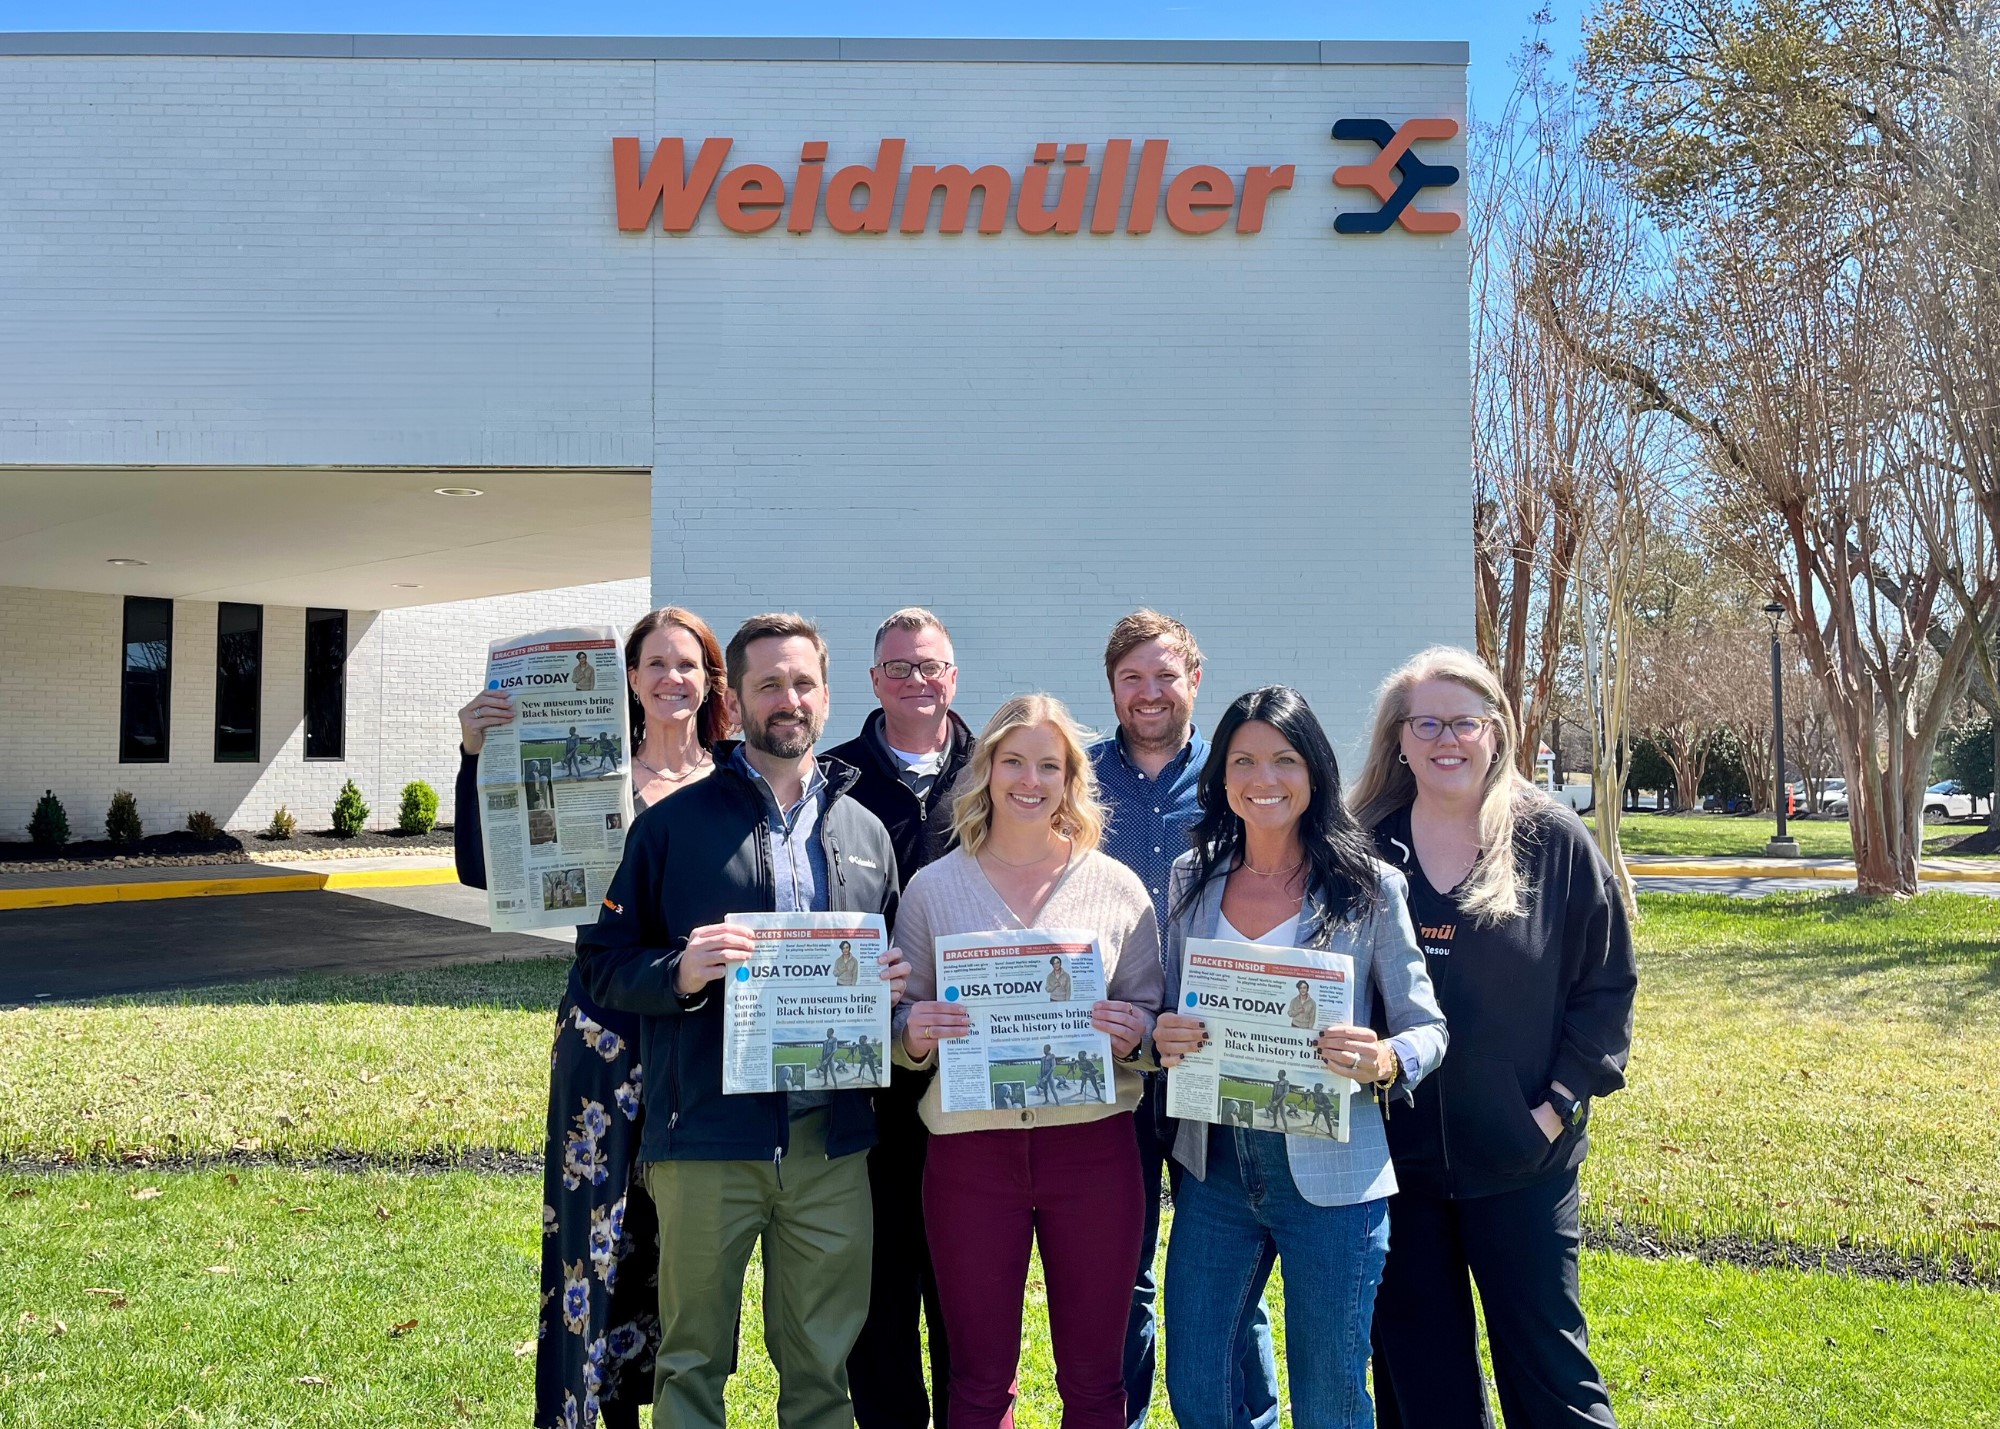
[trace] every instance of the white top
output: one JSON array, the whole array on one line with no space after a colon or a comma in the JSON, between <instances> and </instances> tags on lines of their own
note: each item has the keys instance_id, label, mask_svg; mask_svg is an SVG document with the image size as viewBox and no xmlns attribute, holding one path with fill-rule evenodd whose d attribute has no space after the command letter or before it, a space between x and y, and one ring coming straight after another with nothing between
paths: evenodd
<instances>
[{"instance_id":1,"label":"white top","mask_svg":"<svg viewBox=\"0 0 2000 1429\"><path fill-rule=\"evenodd\" d=\"M934 775L941 771L948 748L924 753L918 753L899 749L891 745L890 750L907 769L915 773Z\"/></svg>"},{"instance_id":2,"label":"white top","mask_svg":"<svg viewBox=\"0 0 2000 1429\"><path fill-rule=\"evenodd\" d=\"M1256 938L1247 937L1233 926L1225 915L1218 914L1217 926L1215 936L1217 940L1244 943L1290 947L1294 945L1301 915L1296 912L1293 916Z\"/></svg>"}]
</instances>

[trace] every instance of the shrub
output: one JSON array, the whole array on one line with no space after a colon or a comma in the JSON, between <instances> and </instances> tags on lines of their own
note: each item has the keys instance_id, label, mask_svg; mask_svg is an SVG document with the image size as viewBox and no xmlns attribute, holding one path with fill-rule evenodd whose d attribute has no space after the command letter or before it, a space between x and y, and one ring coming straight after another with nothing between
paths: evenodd
<instances>
[{"instance_id":1,"label":"shrub","mask_svg":"<svg viewBox=\"0 0 2000 1429\"><path fill-rule=\"evenodd\" d=\"M135 797L130 791L115 791L106 816L105 827L108 840L115 845L136 844L144 835Z\"/></svg>"},{"instance_id":2,"label":"shrub","mask_svg":"<svg viewBox=\"0 0 2000 1429\"><path fill-rule=\"evenodd\" d=\"M64 805L48 789L37 803L28 827L31 841L38 850L51 854L60 854L70 839L70 829Z\"/></svg>"},{"instance_id":3,"label":"shrub","mask_svg":"<svg viewBox=\"0 0 2000 1429\"><path fill-rule=\"evenodd\" d=\"M344 783L332 811L332 825L335 835L345 838L353 836L363 831L370 813L370 809L355 783L350 779Z\"/></svg>"},{"instance_id":4,"label":"shrub","mask_svg":"<svg viewBox=\"0 0 2000 1429\"><path fill-rule=\"evenodd\" d=\"M398 831L410 834L427 834L434 828L437 822L439 807L439 795L426 781L418 780L407 784L402 791L398 825Z\"/></svg>"},{"instance_id":5,"label":"shrub","mask_svg":"<svg viewBox=\"0 0 2000 1429\"><path fill-rule=\"evenodd\" d=\"M274 813L267 832L268 837L275 840L289 840L295 835L297 824L296 816L291 815L286 805L281 804Z\"/></svg>"},{"instance_id":6,"label":"shrub","mask_svg":"<svg viewBox=\"0 0 2000 1429\"><path fill-rule=\"evenodd\" d=\"M189 813L186 826L188 832L199 840L211 841L221 837L222 831L216 820L208 812L198 811Z\"/></svg>"}]
</instances>

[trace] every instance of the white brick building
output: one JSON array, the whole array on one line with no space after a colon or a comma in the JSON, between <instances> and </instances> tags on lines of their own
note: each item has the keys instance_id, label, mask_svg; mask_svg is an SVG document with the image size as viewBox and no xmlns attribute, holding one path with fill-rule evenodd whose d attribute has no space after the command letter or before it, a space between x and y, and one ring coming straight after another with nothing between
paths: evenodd
<instances>
[{"instance_id":1,"label":"white brick building","mask_svg":"<svg viewBox=\"0 0 2000 1429\"><path fill-rule=\"evenodd\" d=\"M851 728L866 704L867 633L895 605L932 604L957 635L962 708L976 721L1010 691L1048 687L1108 721L1098 654L1111 621L1140 603L1186 618L1211 654L1204 712L1253 683L1294 682L1351 741L1381 673L1420 644L1471 635L1465 233L1336 234L1333 219L1383 202L1332 174L1377 158L1376 145L1330 138L1338 119L1465 119L1464 46L1431 44L778 41L40 34L0 41L0 671L0 838L20 837L35 796L55 786L83 837L116 787L132 788L155 831L202 807L230 825L262 823L281 800L316 825L347 776L387 818L405 779L449 780L453 710L473 685L486 638L586 612L625 623L654 597L698 608L720 629L774 605L818 616L834 645L835 730ZM126 596L172 600L171 734L165 760L132 761L119 710ZM659 140L681 138L694 189L705 139L733 141L686 232L619 226L612 139L625 137L650 164ZM217 603L262 607L258 748L248 762L218 762ZM305 608L347 612L341 757L305 757ZM949 204L909 215L916 167L1001 168L1015 201L990 233L978 198L962 233L941 232ZM876 163L885 139L905 141L884 232L837 230L881 192L841 181L839 169ZM1076 232L1024 232L1039 167L1059 231L1064 171L1086 171ZM824 192L802 224L802 154L818 143ZM1413 209L1464 213L1462 184L1423 191ZM1463 166L1462 139L1420 141L1423 162ZM1199 164L1227 174L1234 202L1187 176ZM1146 140L1167 141L1156 190L1148 191ZM1131 141L1125 184L1107 183L1118 140Z\"/></svg>"}]
</instances>

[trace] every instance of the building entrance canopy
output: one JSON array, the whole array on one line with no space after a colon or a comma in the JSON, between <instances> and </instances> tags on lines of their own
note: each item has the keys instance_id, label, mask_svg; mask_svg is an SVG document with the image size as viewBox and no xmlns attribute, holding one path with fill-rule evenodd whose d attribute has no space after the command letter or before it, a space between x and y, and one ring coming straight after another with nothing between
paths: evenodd
<instances>
[{"instance_id":1,"label":"building entrance canopy","mask_svg":"<svg viewBox=\"0 0 2000 1429\"><path fill-rule=\"evenodd\" d=\"M200 467L154 468L0 467L8 499L0 508L0 566L8 586L188 599L379 610L644 576L650 561L650 474L644 471L583 470Z\"/></svg>"}]
</instances>

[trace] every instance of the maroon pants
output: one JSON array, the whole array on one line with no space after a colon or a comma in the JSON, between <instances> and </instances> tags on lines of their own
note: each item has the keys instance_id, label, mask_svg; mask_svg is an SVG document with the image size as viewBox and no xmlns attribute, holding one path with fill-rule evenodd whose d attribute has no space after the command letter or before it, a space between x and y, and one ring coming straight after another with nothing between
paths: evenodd
<instances>
[{"instance_id":1,"label":"maroon pants","mask_svg":"<svg viewBox=\"0 0 2000 1429\"><path fill-rule=\"evenodd\" d=\"M951 1352L948 1414L952 1429L1011 1429L1031 1245L1038 1241L1046 1284L1057 1384L1063 1402L1062 1429L1127 1429L1122 1363L1125 1328L1138 1268L1143 1205L1142 1182L1130 1112L1085 1124L933 1135L924 1172L924 1216Z\"/></svg>"}]
</instances>

